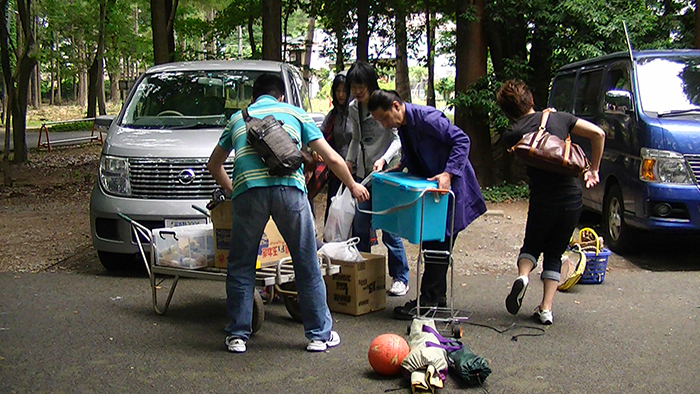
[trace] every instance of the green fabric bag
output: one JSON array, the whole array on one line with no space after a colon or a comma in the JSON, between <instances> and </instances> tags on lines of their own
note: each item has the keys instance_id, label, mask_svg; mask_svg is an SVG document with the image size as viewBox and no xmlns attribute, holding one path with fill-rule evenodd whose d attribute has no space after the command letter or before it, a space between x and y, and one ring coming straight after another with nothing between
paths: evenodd
<instances>
[{"instance_id":1,"label":"green fabric bag","mask_svg":"<svg viewBox=\"0 0 700 394\"><path fill-rule=\"evenodd\" d=\"M480 386L491 373L492 371L487 360L482 357L475 354L464 345L462 348L448 354L448 359L450 366L468 386Z\"/></svg>"}]
</instances>

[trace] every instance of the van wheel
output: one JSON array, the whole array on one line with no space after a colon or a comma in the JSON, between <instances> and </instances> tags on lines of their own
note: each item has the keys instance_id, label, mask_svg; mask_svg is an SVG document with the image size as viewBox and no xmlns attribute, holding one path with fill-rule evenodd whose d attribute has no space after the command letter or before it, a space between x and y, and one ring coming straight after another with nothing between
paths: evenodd
<instances>
[{"instance_id":1,"label":"van wheel","mask_svg":"<svg viewBox=\"0 0 700 394\"><path fill-rule=\"evenodd\" d=\"M602 217L603 236L606 244L609 248L617 253L622 253L629 251L631 240L633 236L633 230L624 222L624 203L621 191L618 185L613 185L605 196L604 203L604 207Z\"/></svg>"},{"instance_id":2,"label":"van wheel","mask_svg":"<svg viewBox=\"0 0 700 394\"><path fill-rule=\"evenodd\" d=\"M130 271L135 269L139 266L135 262L135 254L127 254L98 251L98 257L102 265L106 270L111 271Z\"/></svg>"}]
</instances>

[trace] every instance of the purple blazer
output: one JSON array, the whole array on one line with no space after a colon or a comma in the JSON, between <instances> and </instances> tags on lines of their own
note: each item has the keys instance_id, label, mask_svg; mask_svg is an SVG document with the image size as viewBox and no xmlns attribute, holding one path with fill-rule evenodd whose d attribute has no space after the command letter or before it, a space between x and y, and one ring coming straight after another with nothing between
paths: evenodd
<instances>
[{"instance_id":1,"label":"purple blazer","mask_svg":"<svg viewBox=\"0 0 700 394\"><path fill-rule=\"evenodd\" d=\"M442 112L430 107L405 103L406 112L405 116L406 124L398 128L400 138L402 145L402 153L401 164L408 169L409 173L423 177L431 177L447 171L452 174L451 188L455 195L455 215L454 230L455 234L465 228L474 220L486 211L486 206L473 168L469 160L470 140L467 134L449 121ZM451 203L445 235L450 236Z\"/></svg>"}]
</instances>

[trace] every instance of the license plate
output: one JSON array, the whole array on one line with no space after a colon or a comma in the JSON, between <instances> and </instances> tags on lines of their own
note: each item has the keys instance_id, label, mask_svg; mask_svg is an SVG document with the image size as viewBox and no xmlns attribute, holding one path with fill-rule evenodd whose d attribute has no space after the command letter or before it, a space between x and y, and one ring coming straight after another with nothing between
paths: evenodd
<instances>
[{"instance_id":1,"label":"license plate","mask_svg":"<svg viewBox=\"0 0 700 394\"><path fill-rule=\"evenodd\" d=\"M165 219L164 223L165 227L177 227L191 225L201 224L205 224L206 223L206 219L204 218L200 218L202 219Z\"/></svg>"}]
</instances>

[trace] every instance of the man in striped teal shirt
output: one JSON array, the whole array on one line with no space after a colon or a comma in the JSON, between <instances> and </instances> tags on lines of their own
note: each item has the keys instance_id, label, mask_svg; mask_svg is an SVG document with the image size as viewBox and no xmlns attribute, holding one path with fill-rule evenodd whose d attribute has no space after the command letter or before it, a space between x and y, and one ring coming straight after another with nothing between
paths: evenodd
<instances>
[{"instance_id":1,"label":"man in striped teal shirt","mask_svg":"<svg viewBox=\"0 0 700 394\"><path fill-rule=\"evenodd\" d=\"M232 230L226 283L227 297L227 310L230 321L226 328L226 344L230 352L243 353L251 333L256 261L258 248L268 218L272 216L289 249L294 264L295 278L305 335L309 341L307 351L323 351L340 343L340 336L332 329L332 320L326 301L326 290L316 254L315 223L306 194L305 180L302 167L290 176L272 176L263 162L246 140L246 127L240 111L232 116L209 160L207 167L218 184L232 195ZM311 118L302 109L282 102L286 86L278 74L264 74L256 79L253 88L253 103L248 108L249 115L260 119L270 114L284 123L283 127L299 145L306 144L323 157L328 166L348 188L358 201L366 201L370 195L363 186L355 182L344 161L327 142ZM235 150L233 182L226 173L223 165L232 150Z\"/></svg>"}]
</instances>

